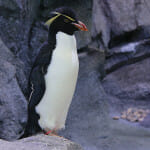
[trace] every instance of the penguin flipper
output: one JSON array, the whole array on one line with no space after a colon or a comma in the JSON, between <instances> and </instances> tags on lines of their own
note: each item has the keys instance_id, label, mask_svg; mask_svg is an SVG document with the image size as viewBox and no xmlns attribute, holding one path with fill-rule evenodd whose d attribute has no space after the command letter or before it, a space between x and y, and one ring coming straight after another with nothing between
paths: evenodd
<instances>
[{"instance_id":1,"label":"penguin flipper","mask_svg":"<svg viewBox=\"0 0 150 150\"><path fill-rule=\"evenodd\" d=\"M41 129L38 123L39 115L36 113L35 108L38 104L42 98L44 94L45 90L45 82L44 75L46 74L48 65L50 64L52 55L52 52L54 48L52 45L47 42L45 42L40 49L38 56L37 56L32 68L29 79L29 93L28 97L29 101L28 108L28 119L26 127L24 134L24 137L26 137L30 135L36 134L37 132L41 131Z\"/></svg>"},{"instance_id":2,"label":"penguin flipper","mask_svg":"<svg viewBox=\"0 0 150 150\"><path fill-rule=\"evenodd\" d=\"M36 66L32 71L30 77L29 85L30 91L29 101L28 108L28 119L27 124L24 135L27 136L35 134L40 131L41 131L41 129L38 123L39 115L37 114L35 109L38 104L42 98L44 94L45 90L45 83L44 76L42 72L42 66Z\"/></svg>"}]
</instances>

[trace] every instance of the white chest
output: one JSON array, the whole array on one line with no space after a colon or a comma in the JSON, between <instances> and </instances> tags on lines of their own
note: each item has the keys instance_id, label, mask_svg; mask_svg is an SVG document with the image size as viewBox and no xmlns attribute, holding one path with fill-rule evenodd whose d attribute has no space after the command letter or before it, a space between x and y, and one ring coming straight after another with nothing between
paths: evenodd
<instances>
[{"instance_id":1,"label":"white chest","mask_svg":"<svg viewBox=\"0 0 150 150\"><path fill-rule=\"evenodd\" d=\"M48 78L49 74L50 76L53 71L53 73L57 72L57 76L59 72L62 76L65 75L65 77L70 75L77 71L78 71L78 65L79 65L77 53L76 42L75 37L73 36L68 35L61 32L59 32L56 36L57 41L56 43L56 47L53 53L51 63L49 67L48 68L48 72L46 76L44 77ZM60 77L60 74L59 75Z\"/></svg>"},{"instance_id":2,"label":"white chest","mask_svg":"<svg viewBox=\"0 0 150 150\"><path fill-rule=\"evenodd\" d=\"M40 115L39 123L42 128L46 130L53 129L55 128L58 129L64 128L64 126L68 110L74 93L78 74L79 63L78 60L76 45L76 41L74 36L72 36L59 32L56 36L56 47L53 53L51 63L48 68L47 73L45 76L46 90L44 95L42 99L36 108L37 113Z\"/></svg>"}]
</instances>

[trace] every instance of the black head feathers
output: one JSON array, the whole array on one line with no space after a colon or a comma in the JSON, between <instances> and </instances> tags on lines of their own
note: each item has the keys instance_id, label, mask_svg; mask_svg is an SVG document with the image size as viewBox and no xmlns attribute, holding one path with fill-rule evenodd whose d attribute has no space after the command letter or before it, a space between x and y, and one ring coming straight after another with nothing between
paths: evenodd
<instances>
[{"instance_id":1,"label":"black head feathers","mask_svg":"<svg viewBox=\"0 0 150 150\"><path fill-rule=\"evenodd\" d=\"M59 7L61 8L57 8L52 12L50 13L57 12L58 12L65 15L70 17L76 20L77 20L76 17L75 12L73 11L74 10L68 7Z\"/></svg>"},{"instance_id":2,"label":"black head feathers","mask_svg":"<svg viewBox=\"0 0 150 150\"><path fill-rule=\"evenodd\" d=\"M46 23L46 24L49 28L49 32L54 33L56 33L60 31L71 35L76 31L78 30L82 30L87 31L87 29L85 25L80 21L77 20L75 13L71 8L65 7L61 7L56 9L50 13L50 18Z\"/></svg>"}]
</instances>

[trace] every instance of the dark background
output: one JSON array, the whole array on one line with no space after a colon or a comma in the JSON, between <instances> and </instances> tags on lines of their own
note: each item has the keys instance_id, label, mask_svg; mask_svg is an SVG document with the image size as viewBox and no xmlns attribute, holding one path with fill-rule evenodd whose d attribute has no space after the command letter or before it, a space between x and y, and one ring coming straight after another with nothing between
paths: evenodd
<instances>
[{"instance_id":1,"label":"dark background","mask_svg":"<svg viewBox=\"0 0 150 150\"><path fill-rule=\"evenodd\" d=\"M71 7L75 10L77 17L87 25L89 32L81 32L76 34L80 63L80 68L77 86L74 98L68 116L65 130L59 133L65 137L82 145L87 150L148 150L150 146L150 116L147 112L146 118L138 123L138 120L134 121L121 119L117 120L111 119L115 116L120 116L122 112L132 108L141 109L145 110L150 109L150 39L150 0L75 0L77 1L66 0L0 0L0 138L8 140L14 140L19 138L22 134L26 123L27 115L27 102L26 98L28 77L30 72L31 67L42 43L47 39L47 29L43 26L48 17L50 11L61 6L67 6Z\"/></svg>"}]
</instances>

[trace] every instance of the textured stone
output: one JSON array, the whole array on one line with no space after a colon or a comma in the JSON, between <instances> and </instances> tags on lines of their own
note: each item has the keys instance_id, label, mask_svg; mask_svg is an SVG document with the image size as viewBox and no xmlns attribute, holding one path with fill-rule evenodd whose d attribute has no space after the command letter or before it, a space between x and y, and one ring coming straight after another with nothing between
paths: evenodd
<instances>
[{"instance_id":1,"label":"textured stone","mask_svg":"<svg viewBox=\"0 0 150 150\"><path fill-rule=\"evenodd\" d=\"M116 47L111 49L110 50L108 57L106 57L106 61L105 66L106 73L109 73L114 71L126 65L133 64L137 62L145 59L150 57L150 50L149 52L150 46L150 40L148 39L146 40L142 40L137 42L133 42L125 45Z\"/></svg>"},{"instance_id":2,"label":"textured stone","mask_svg":"<svg viewBox=\"0 0 150 150\"><path fill-rule=\"evenodd\" d=\"M10 0L3 1L1 0L0 3L0 36L1 38L10 50L11 51L12 51L14 55L18 57L19 56L24 63L26 68L25 71L26 76L28 76L29 71L30 67L30 60L32 56L31 57L30 50L30 40L31 30L34 18L33 19L34 13L32 16L32 11L34 10L36 10L32 8L30 2L27 1L29 0L14 0L10 1Z\"/></svg>"},{"instance_id":3,"label":"textured stone","mask_svg":"<svg viewBox=\"0 0 150 150\"><path fill-rule=\"evenodd\" d=\"M150 28L149 30L150 22L149 18L150 12L150 1L148 0L123 0L125 1L116 0L112 1L108 0L94 0L93 3L93 23L92 34L93 38L95 38L101 36L101 38L98 38L98 43L102 43L105 47L113 47L119 44L127 42L133 40L148 38L150 34Z\"/></svg>"},{"instance_id":4,"label":"textured stone","mask_svg":"<svg viewBox=\"0 0 150 150\"><path fill-rule=\"evenodd\" d=\"M21 1L17 0L10 0L12 1L8 0L4 0L6 1L0 0L0 4L1 10L3 8L4 9L8 9L12 11L16 11L16 13L18 9L22 8L22 4Z\"/></svg>"},{"instance_id":5,"label":"textured stone","mask_svg":"<svg viewBox=\"0 0 150 150\"><path fill-rule=\"evenodd\" d=\"M150 95L150 82L150 70L149 72L150 59L148 58L143 60L142 60L132 64L124 66L106 75L106 76L102 82L103 87L106 93L109 105L109 110L111 118L114 116L120 116L122 112L127 110L127 108L129 112L132 111L131 107L137 108L141 108L145 110L149 109L150 107L150 103L149 99ZM149 129L140 126L140 124L141 124L146 127L150 126L149 125L149 119L147 118L143 123L134 123L135 122L130 123L121 119L117 120L110 119L109 122L109 134L107 139L106 140L109 146L108 150L146 150L150 145L149 140L150 134ZM124 114L123 118L125 119L126 117Z\"/></svg>"},{"instance_id":6,"label":"textured stone","mask_svg":"<svg viewBox=\"0 0 150 150\"><path fill-rule=\"evenodd\" d=\"M137 63L126 66L123 67L107 75L103 82L104 84L105 89L108 94L109 95L119 98L120 100L125 99L127 100L126 103L129 100L135 100L136 102L137 103L141 101L147 101L147 103L150 102L149 100L150 92L150 72L149 68L150 64L150 58L147 58L147 59L137 62Z\"/></svg>"},{"instance_id":7,"label":"textured stone","mask_svg":"<svg viewBox=\"0 0 150 150\"><path fill-rule=\"evenodd\" d=\"M38 135L31 137L27 138L12 142L7 142L3 140L0 140L0 145L1 145L0 149L9 150L30 150L28 149L37 150L84 150L79 145L72 142L66 139L57 137L53 137L44 135Z\"/></svg>"},{"instance_id":8,"label":"textured stone","mask_svg":"<svg viewBox=\"0 0 150 150\"><path fill-rule=\"evenodd\" d=\"M0 41L0 138L8 140L13 140L19 138L25 126L27 118L27 102L18 83L20 80L20 84L25 84L26 82L25 77L23 71L23 67L22 63L13 56L13 55L7 48L1 40Z\"/></svg>"},{"instance_id":9,"label":"textured stone","mask_svg":"<svg viewBox=\"0 0 150 150\"><path fill-rule=\"evenodd\" d=\"M148 128L150 128L150 113L149 113L140 124L145 127Z\"/></svg>"},{"instance_id":10,"label":"textured stone","mask_svg":"<svg viewBox=\"0 0 150 150\"><path fill-rule=\"evenodd\" d=\"M47 37L47 31L43 26L44 22L48 19L49 12L57 7L64 5L70 6L76 11L78 18L86 24L89 30L92 28L92 32L82 32L77 34L78 48L84 51L84 47L88 45L94 48L102 48L107 50L106 64L105 67L107 75L103 81L99 81L104 77L104 53L93 52L85 53L80 53L80 70L76 92L70 109L67 120L66 129L60 133L68 138L81 144L87 150L146 150L150 148L149 139L150 135L149 130L139 126L139 124L129 123L121 119L113 121L112 116L119 116L121 112L131 107L139 107L145 109L149 108L150 83L149 60L150 55L149 51L150 47L149 40L144 40L150 37L150 0L116 0L112 1L108 0L93 0L93 11L92 8L92 0L83 1L79 0L75 1L66 0L62 1L57 0L53 1L45 0L11 0L0 0L0 36L10 50L8 50L0 39L0 130L0 138L4 138L8 140L16 139L20 136L26 121L26 102L22 92L27 93L27 80L32 64L38 52L38 49ZM55 142L58 138L48 138L44 136L38 136L11 143L4 142L2 149L9 145L8 148L13 149L32 149L55 149L55 145L58 148L63 145L63 142L58 140L58 146ZM140 124L149 129L149 116ZM108 114L108 105L110 110L110 114Z\"/></svg>"}]
</instances>

